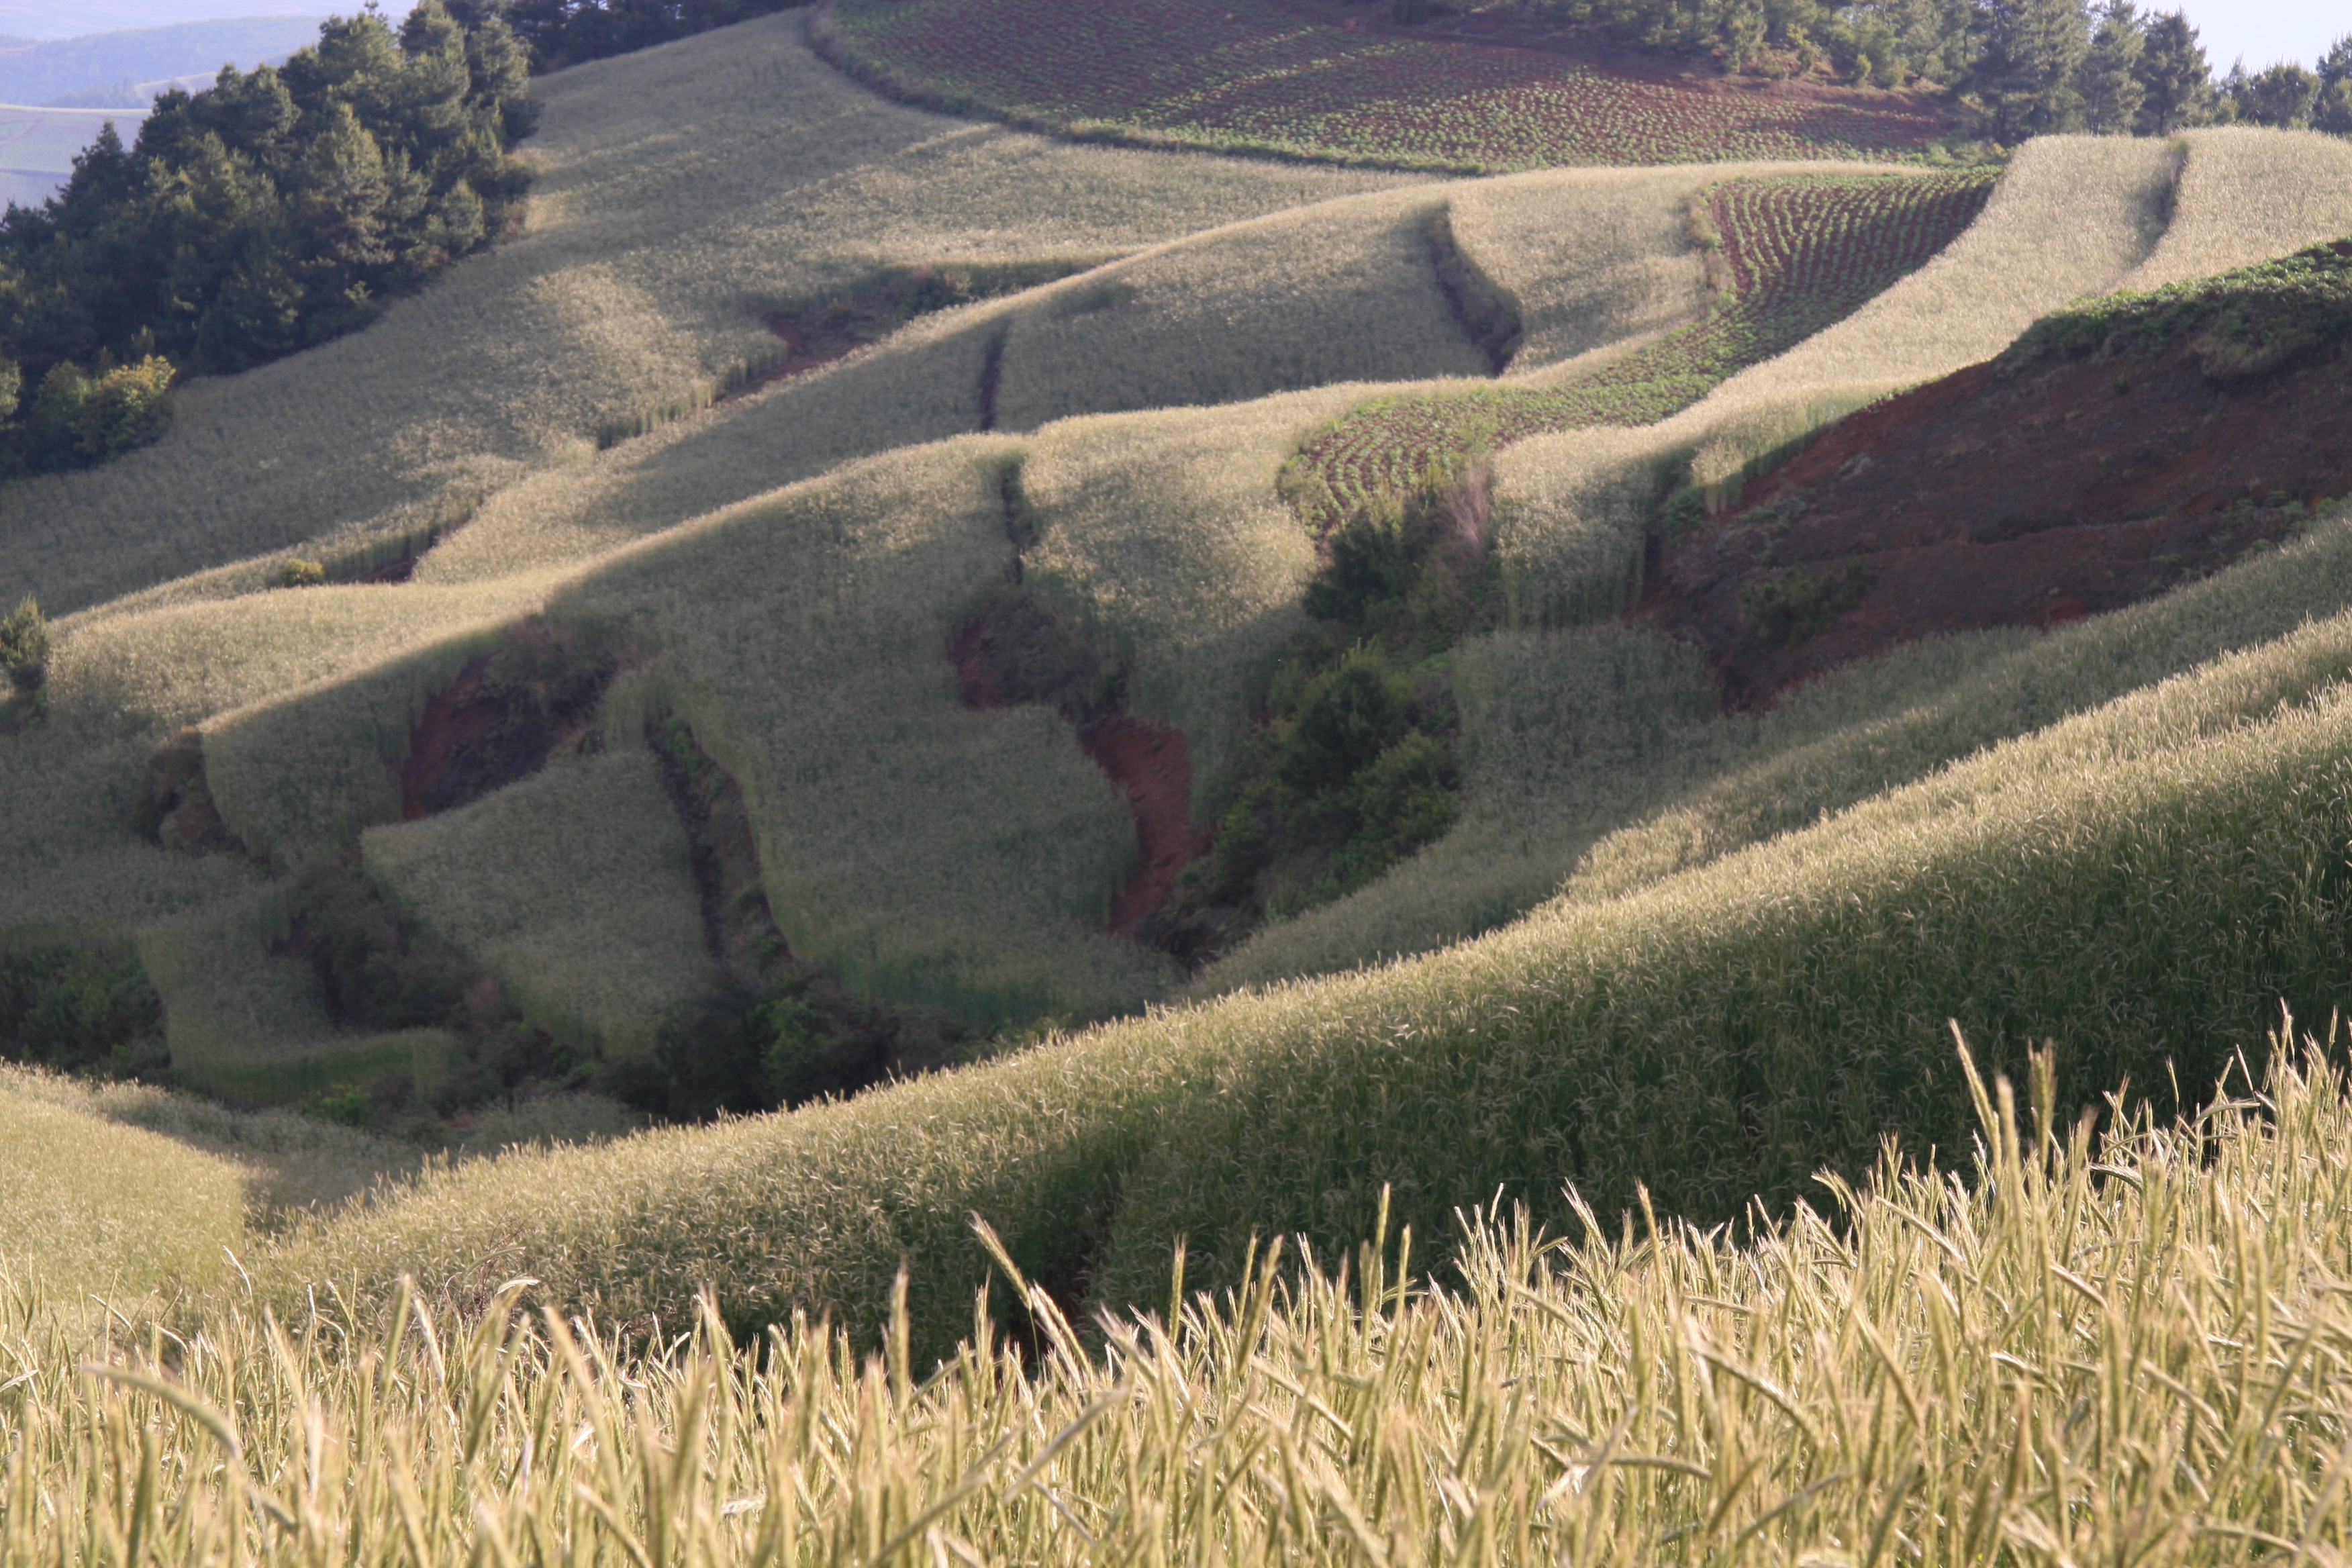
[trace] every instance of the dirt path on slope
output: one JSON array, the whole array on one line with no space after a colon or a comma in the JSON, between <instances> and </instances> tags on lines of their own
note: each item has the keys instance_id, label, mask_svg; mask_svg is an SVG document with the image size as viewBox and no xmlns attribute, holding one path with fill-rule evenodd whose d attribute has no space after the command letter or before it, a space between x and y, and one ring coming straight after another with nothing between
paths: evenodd
<instances>
[{"instance_id":1,"label":"dirt path on slope","mask_svg":"<svg viewBox=\"0 0 2352 1568\"><path fill-rule=\"evenodd\" d=\"M1213 837L1192 821L1192 773L1186 739L1180 729L1144 721L1126 709L1115 653L1072 630L1053 611L1026 595L1009 593L960 632L949 649L965 705L983 710L1033 701L1054 707L1072 724L1080 748L1127 796L1139 840L1138 864L1114 897L1107 926L1114 935L1134 938L1152 914L1166 903L1184 868L1208 851Z\"/></svg>"}]
</instances>

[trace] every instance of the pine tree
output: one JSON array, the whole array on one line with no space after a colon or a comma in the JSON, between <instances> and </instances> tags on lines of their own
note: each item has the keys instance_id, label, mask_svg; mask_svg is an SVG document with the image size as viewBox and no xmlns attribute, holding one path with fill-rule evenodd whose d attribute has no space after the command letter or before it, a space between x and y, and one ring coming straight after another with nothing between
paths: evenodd
<instances>
[{"instance_id":1,"label":"pine tree","mask_svg":"<svg viewBox=\"0 0 2352 1568\"><path fill-rule=\"evenodd\" d=\"M2077 73L2077 88L2087 130L2103 134L2127 134L2133 132L2142 107L2145 93L2137 76L2145 47L2145 22L2130 0L2111 0L2100 11L2088 50Z\"/></svg>"},{"instance_id":2,"label":"pine tree","mask_svg":"<svg viewBox=\"0 0 2352 1568\"><path fill-rule=\"evenodd\" d=\"M299 222L308 269L320 286L312 290L321 310L338 314L342 307L365 308L376 271L391 261L394 253L386 239L393 184L380 148L350 105L337 100L330 109L327 127L312 142L303 168Z\"/></svg>"},{"instance_id":3,"label":"pine tree","mask_svg":"<svg viewBox=\"0 0 2352 1568\"><path fill-rule=\"evenodd\" d=\"M2073 130L2082 123L2082 103L2074 84L2077 72L2090 49L2091 22L2084 0L1991 0L1986 8L1989 38L1971 81L1991 119L1992 133L2002 142L2017 142L2028 136Z\"/></svg>"},{"instance_id":4,"label":"pine tree","mask_svg":"<svg viewBox=\"0 0 2352 1568\"><path fill-rule=\"evenodd\" d=\"M2352 34L2337 39L2319 62L2318 75L2323 85L2311 113L2314 128L2340 136L2352 136Z\"/></svg>"},{"instance_id":5,"label":"pine tree","mask_svg":"<svg viewBox=\"0 0 2352 1568\"><path fill-rule=\"evenodd\" d=\"M2298 64L2284 61L2248 76L2239 69L2231 74L2230 95L2240 121L2273 128L2301 128L2308 125L2313 108L2323 86L2319 76Z\"/></svg>"},{"instance_id":6,"label":"pine tree","mask_svg":"<svg viewBox=\"0 0 2352 1568\"><path fill-rule=\"evenodd\" d=\"M2162 135L2206 121L2211 110L2213 94L2209 64L2197 30L2180 11L2157 16L2147 24L2137 75L2144 94L2135 128L2142 135Z\"/></svg>"}]
</instances>

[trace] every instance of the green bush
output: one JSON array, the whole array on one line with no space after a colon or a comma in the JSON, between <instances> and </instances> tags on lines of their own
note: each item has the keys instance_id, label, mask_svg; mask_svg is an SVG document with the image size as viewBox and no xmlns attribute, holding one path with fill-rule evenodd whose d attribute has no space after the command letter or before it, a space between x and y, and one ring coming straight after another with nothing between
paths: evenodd
<instances>
[{"instance_id":1,"label":"green bush","mask_svg":"<svg viewBox=\"0 0 2352 1568\"><path fill-rule=\"evenodd\" d=\"M1286 781L1308 795L1341 788L1402 736L1409 726L1415 695L1412 682L1393 671L1387 659L1375 650L1360 648L1350 651L1338 666L1311 679L1301 695L1291 725L1283 770Z\"/></svg>"},{"instance_id":2,"label":"green bush","mask_svg":"<svg viewBox=\"0 0 2352 1568\"><path fill-rule=\"evenodd\" d=\"M149 354L131 363L112 366L102 358L95 374L68 360L55 363L42 377L26 418L15 435L14 466L38 473L94 465L158 439L169 423L168 393L176 373L171 363L162 355Z\"/></svg>"},{"instance_id":3,"label":"green bush","mask_svg":"<svg viewBox=\"0 0 2352 1568\"><path fill-rule=\"evenodd\" d=\"M163 1066L168 1060L162 1045L162 1005L137 960L79 947L58 945L0 953L0 1058L70 1070L96 1068L124 1071Z\"/></svg>"},{"instance_id":4,"label":"green bush","mask_svg":"<svg viewBox=\"0 0 2352 1568\"><path fill-rule=\"evenodd\" d=\"M1826 630L1848 609L1856 605L1867 591L1869 577L1864 563L1856 559L1841 571L1799 567L1744 585L1738 594L1741 617L1761 641L1776 645L1794 644Z\"/></svg>"},{"instance_id":5,"label":"green bush","mask_svg":"<svg viewBox=\"0 0 2352 1568\"><path fill-rule=\"evenodd\" d=\"M311 560L290 558L283 563L278 571L276 581L280 587L294 588L320 585L326 582L326 574L322 563Z\"/></svg>"},{"instance_id":6,"label":"green bush","mask_svg":"<svg viewBox=\"0 0 2352 1568\"><path fill-rule=\"evenodd\" d=\"M1423 569L1423 560L1431 530L1429 510L1390 494L1374 498L1331 530L1327 539L1330 563L1307 587L1303 605L1307 613L1318 619L1344 623L1361 622L1379 604L1403 598Z\"/></svg>"},{"instance_id":7,"label":"green bush","mask_svg":"<svg viewBox=\"0 0 2352 1568\"><path fill-rule=\"evenodd\" d=\"M1385 751L1355 779L1350 793L1358 826L1335 861L1338 880L1349 885L1360 883L1447 831L1457 816L1458 777L1452 749L1428 733L1413 732Z\"/></svg>"},{"instance_id":8,"label":"green bush","mask_svg":"<svg viewBox=\"0 0 2352 1568\"><path fill-rule=\"evenodd\" d=\"M16 687L27 691L37 689L45 681L51 642L47 623L33 595L27 595L5 619L0 619L0 663Z\"/></svg>"},{"instance_id":9,"label":"green bush","mask_svg":"<svg viewBox=\"0 0 2352 1568\"><path fill-rule=\"evenodd\" d=\"M161 355L150 354L136 362L105 372L91 383L77 414L75 426L78 450L84 460L94 464L158 439L168 423L167 395L175 374L172 363Z\"/></svg>"}]
</instances>

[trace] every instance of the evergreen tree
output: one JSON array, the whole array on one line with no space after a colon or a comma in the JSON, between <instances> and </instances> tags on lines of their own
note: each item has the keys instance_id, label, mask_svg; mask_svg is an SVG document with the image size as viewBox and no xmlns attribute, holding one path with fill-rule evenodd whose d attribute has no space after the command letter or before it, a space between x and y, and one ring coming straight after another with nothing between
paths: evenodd
<instances>
[{"instance_id":1,"label":"evergreen tree","mask_svg":"<svg viewBox=\"0 0 2352 1568\"><path fill-rule=\"evenodd\" d=\"M0 218L0 358L35 389L23 421L0 429L0 472L99 459L161 428L164 392L181 367L199 373L242 370L362 322L384 294L413 285L498 234L523 188L527 172L508 148L530 121L525 50L499 14L499 0L421 0L395 34L373 10L325 23L317 43L276 68L225 69L206 90L162 94L131 149L109 128L79 159L65 191L38 209L10 205Z\"/></svg>"},{"instance_id":2,"label":"evergreen tree","mask_svg":"<svg viewBox=\"0 0 2352 1568\"><path fill-rule=\"evenodd\" d=\"M2111 0L2100 11L2088 50L2077 73L2077 89L2087 130L2103 134L2129 134L2136 129L2145 96L2137 73L2144 55L2146 24L2130 0Z\"/></svg>"},{"instance_id":3,"label":"evergreen tree","mask_svg":"<svg viewBox=\"0 0 2352 1568\"><path fill-rule=\"evenodd\" d=\"M2082 103L2074 81L2090 48L2091 22L2084 0L1987 0L1987 44L1970 80L1987 112L1994 137L2010 143L2035 134L2063 132L2079 127L2083 118Z\"/></svg>"},{"instance_id":4,"label":"evergreen tree","mask_svg":"<svg viewBox=\"0 0 2352 1568\"><path fill-rule=\"evenodd\" d=\"M2135 128L2142 135L2168 135L2185 126L2201 123L2210 114L2213 96L2209 64L2197 30L2179 10L2156 16L2147 26L2137 74L2143 96Z\"/></svg>"},{"instance_id":5,"label":"evergreen tree","mask_svg":"<svg viewBox=\"0 0 2352 1568\"><path fill-rule=\"evenodd\" d=\"M2249 76L2241 68L2232 71L2229 94L2238 119L2254 124L2276 128L2300 128L2307 126L2322 86L2320 77L2297 63L2278 63Z\"/></svg>"},{"instance_id":6,"label":"evergreen tree","mask_svg":"<svg viewBox=\"0 0 2352 1568\"><path fill-rule=\"evenodd\" d=\"M2315 128L2338 136L2352 136L2352 34L2337 39L2319 62L2318 75L2322 85L2312 112L2312 122Z\"/></svg>"}]
</instances>

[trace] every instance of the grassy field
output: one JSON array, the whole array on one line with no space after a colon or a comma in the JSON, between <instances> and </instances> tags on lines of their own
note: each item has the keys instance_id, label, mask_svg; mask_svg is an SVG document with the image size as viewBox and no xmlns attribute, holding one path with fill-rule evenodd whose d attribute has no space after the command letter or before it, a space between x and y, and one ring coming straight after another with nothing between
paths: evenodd
<instances>
[{"instance_id":1,"label":"grassy field","mask_svg":"<svg viewBox=\"0 0 2352 1568\"><path fill-rule=\"evenodd\" d=\"M1931 97L1874 93L1822 98L1706 88L1607 72L1540 50L1402 38L1309 18L1265 0L1127 0L1090 8L1089 27L1078 32L1055 0L843 0L821 25L825 48L858 74L916 100L1086 136L1181 147L1211 147L1465 174L1591 163L1650 163L1745 158L1838 158L1917 152L1952 130L1948 110Z\"/></svg>"},{"instance_id":2,"label":"grassy field","mask_svg":"<svg viewBox=\"0 0 2352 1568\"><path fill-rule=\"evenodd\" d=\"M858 991L954 1009L984 1023L1048 1015L1091 1016L1139 1005L1167 983L1167 961L1094 930L1134 855L1134 827L1123 804L1054 714L1036 706L980 713L962 707L944 650L958 625L1005 575L1013 556L1002 486L1015 447L1001 438L971 437L866 462L731 509L633 548L598 567L551 604L552 616L663 650L653 674L698 743L743 786L776 919L796 956L832 970Z\"/></svg>"},{"instance_id":3,"label":"grassy field","mask_svg":"<svg viewBox=\"0 0 2352 1568\"><path fill-rule=\"evenodd\" d=\"M1436 280L1428 228L1444 220L1462 253L1507 293L1529 336L1521 361L1622 342L1700 308L1699 270L1684 227L1681 199L1707 177L1695 171L1570 171L1328 201L1188 236L1049 287L920 320L874 349L518 484L498 495L418 568L423 581L472 580L593 554L876 450L982 429L1027 430L1063 416L1170 405L1233 403L1326 383L1487 374L1488 362L1455 321ZM1765 173L1794 166L1739 165L1732 173Z\"/></svg>"},{"instance_id":4,"label":"grassy field","mask_svg":"<svg viewBox=\"0 0 2352 1568\"><path fill-rule=\"evenodd\" d=\"M2347 960L2328 847L2344 831L2346 618L2340 614L2275 644L2221 658L1787 833L1611 900L1562 904L1495 936L1405 964L1258 992L1107 1028L1009 1060L780 1120L462 1172L323 1233L289 1266L387 1282L394 1267L460 1272L497 1241L563 1299L631 1315L710 1280L730 1315L752 1321L804 1303L868 1324L902 1256L916 1268L918 1313L954 1313L985 1262L961 1235L969 1211L996 1223L1026 1268L1056 1278L1077 1267L1109 1304L1160 1300L1171 1239L1189 1235L1198 1278L1230 1282L1251 1232L1301 1230L1331 1246L1364 1229L1382 1181L1424 1235L1443 1233L1446 1211L1504 1187L1546 1209L1553 1182L1571 1177L1604 1213L1633 1202L1638 1176L1666 1211L1727 1217L1753 1194L1795 1196L1823 1163L1856 1170L1890 1130L1914 1146L1961 1147L1963 1096L1932 1042L1956 1016L2004 1060L2043 1036L2064 1040L2068 1102L2126 1077L2163 1100L2168 1059L2185 1085L2208 1080L2277 996L2320 1007ZM932 1346L944 1347L955 1321L924 1316Z\"/></svg>"},{"instance_id":5,"label":"grassy field","mask_svg":"<svg viewBox=\"0 0 2352 1568\"><path fill-rule=\"evenodd\" d=\"M2279 1016L2326 1016L2352 973L2352 505L2317 504L2298 537L2158 600L2069 626L1918 643L1727 718L1696 653L1617 621L1670 494L1720 506L1755 467L1842 410L1987 358L2069 301L2352 233L2352 161L2324 137L2242 132L2029 142L2002 172L1712 163L1449 180L1055 142L882 102L830 71L775 17L551 77L529 228L349 340L188 394L170 440L112 468L0 489L0 554L64 614L45 688L0 723L0 940L108 942L144 969L182 1091L0 1071L0 1554L114 1562L1307 1561L2254 1562L2345 1554L2347 1091L2339 1037L2302 1051ZM1134 714L1185 731L1198 810L1238 768L1295 658L1322 559L1283 470L1305 452L1335 501L1509 444L1492 457L1500 620L1427 658L1458 714L1459 824L1360 891L1281 923L1201 973L1103 928L1138 858L1138 814L1052 708L968 706L949 648L1013 586L1110 650ZM1374 91L1427 57L1242 0L1184 54L1192 98L1146 103L1119 84L1185 9L1134 0L1090 55L991 50L1033 75L957 89L1007 113L1114 119L1054 74L1127 103L1117 134L1496 164L1576 156L1592 83L1422 80L1450 129L1423 135ZM724 926L764 900L794 964L856 1006L950 1016L953 1068L778 1113L642 1130L598 1070L732 1047L680 1023L739 997ZM536 773L425 816L403 766L449 741L451 683L523 647L614 679ZM777 342L761 321L908 268L1002 261L1073 275L928 313L822 369L751 386ZM458 1003L394 1024L352 1001L318 889L329 875L448 974ZM671 765L691 744L738 790L758 873L721 908ZM915 52L1036 3L843 0L835 44ZM1462 153L1511 114L1551 138L1528 157ZM402 583L355 577L465 516ZM1709 154L1813 143L1714 122ZM558 1064L500 1079L490 1033ZM269 586L298 547L336 581Z\"/></svg>"},{"instance_id":6,"label":"grassy field","mask_svg":"<svg viewBox=\"0 0 2352 1568\"><path fill-rule=\"evenodd\" d=\"M1682 413L1636 430L1588 429L1528 437L1495 462L1496 542L1517 622L1576 623L1616 613L1637 587L1643 539L1664 490L1686 479L1722 497L1758 461L1853 408L1993 355L2039 317L2081 295L2110 289L2147 257L2163 234L2177 154L2161 143L2118 138L2042 138L2022 147L1977 220L1945 251L1847 316L1783 353L1734 374ZM2291 162L2306 149L2293 138L2271 144Z\"/></svg>"},{"instance_id":7,"label":"grassy field","mask_svg":"<svg viewBox=\"0 0 2352 1568\"><path fill-rule=\"evenodd\" d=\"M525 232L389 311L365 336L237 376L194 383L176 395L173 428L162 443L101 470L0 486L0 593L37 592L53 612L75 611L166 584L177 596L223 596L258 589L287 553L331 561L389 556L531 474L586 460L604 426L680 402L776 353L760 312L857 280L883 263L1103 258L1238 219L1397 183L1391 175L1070 146L895 106L856 88L808 54L789 15L556 74L536 86L543 118L526 148L536 172Z\"/></svg>"},{"instance_id":8,"label":"grassy field","mask_svg":"<svg viewBox=\"0 0 2352 1568\"><path fill-rule=\"evenodd\" d=\"M604 1328L522 1310L528 1287L479 1274L369 1310L327 1297L279 1325L233 1304L167 1368L158 1342L100 1347L46 1315L40 1288L20 1289L5 1351L22 1487L43 1499L0 1513L7 1550L105 1562L133 1543L172 1563L344 1561L835 1562L1175 1560L1260 1563L1975 1561L2228 1563L2334 1554L2352 1530L2336 1437L2352 1409L2340 1272L2352 1125L2340 1068L2283 1058L2256 1083L2236 1076L2214 1108L2180 1125L2127 1117L2069 1129L2043 1077L1976 1086L1974 1160L1947 1180L1886 1163L1745 1237L1589 1211L1557 1238L1505 1212L1464 1215L1443 1287L1406 1273L1430 1238L1374 1231L1354 1255L1269 1250L1223 1295L1177 1293L1161 1310L1102 1325L1091 1350L1050 1298L1013 1275L972 1308L975 1337L936 1368L895 1331L871 1358L806 1320L740 1349L709 1320L675 1319L642 1355Z\"/></svg>"},{"instance_id":9,"label":"grassy field","mask_svg":"<svg viewBox=\"0 0 2352 1568\"><path fill-rule=\"evenodd\" d=\"M744 610L740 622L707 616L687 584L761 584L782 560L823 599L826 553L864 534L848 518L812 536L759 498L782 478L876 445L972 427L992 355L998 395L1051 407L1116 396L1122 375L1156 374L1160 396L1245 399L1224 409L1087 416L1000 440L1003 461L1020 459L1034 588L1121 640L1140 712L1187 728L1202 790L1228 765L1292 628L1311 559L1274 480L1300 437L1398 388L1360 382L1246 402L1301 376L1443 367L1473 348L1440 306L1418 226L1441 208L1455 245L1521 318L1524 357L1638 342L1689 295L1694 250L1678 209L1711 175L1574 170L1338 201L1210 229L1093 274L933 317L835 366L530 478L499 495L402 584L257 591L263 563L201 574L64 621L47 722L8 741L0 765L9 816L46 826L6 842L6 922L154 934L174 1048L205 1082L313 1092L337 1070L414 1072L433 1042L331 1029L313 992L258 947L272 924L257 868L233 856L163 856L127 830L152 750L184 722L200 726L209 791L227 826L280 872L349 847L361 829L397 819L396 767L421 703L512 620L576 597L583 626L636 626L667 679L702 696L701 721L762 815L772 894L793 942L870 984L990 1018L1096 1015L1164 994L1168 967L1083 932L1128 864L1131 829L1066 734L1041 712L977 720L958 710L937 654L954 620L1011 563L1002 504L974 490L968 548L918 532L852 618L898 617L908 713L818 726L809 690L847 690L835 621ZM2171 153L2157 143L2040 142L2021 155L1962 241L1858 313L1654 429L1535 437L1500 465L1500 546L1523 621L1570 620L1612 610L1624 593L1661 468L1727 446L1737 460L1832 405L1861 367L1916 379L1991 351L2034 312L2121 276L2148 253ZM1460 838L1236 965L1236 976L1322 969L1488 927L1541 901L1591 837L1626 824L1584 813L1559 832L1505 804L1549 783L1498 784L1486 773ZM645 971L581 921L546 919L531 962L579 976ZM1255 302L1245 286L1281 245L1355 259ZM933 494L914 453L875 459L844 494ZM1187 361L1197 294L1247 329ZM1141 154L1066 148L1125 195ZM457 909L490 895L480 879L447 915L481 958L489 937ZM1381 315L1423 323L1395 351L1360 329ZM677 978L628 1026L633 1038L694 984ZM2202 223L2218 184L2189 182L2179 220ZM1013 887L1040 924L988 916ZM1106 310L1070 313L1107 284L1137 289ZM719 625L766 650L721 658ZM733 506L733 521L657 536ZM2302 158L2315 142L2283 137L2264 144ZM642 539L625 571L597 560ZM961 132L940 155L1005 133ZM1547 238L1568 222L1591 223L1591 236Z\"/></svg>"},{"instance_id":10,"label":"grassy field","mask_svg":"<svg viewBox=\"0 0 2352 1568\"><path fill-rule=\"evenodd\" d=\"M2343 236L2352 222L2352 143L2315 134L2268 135L2248 127L2189 131L2181 139L2187 151L2173 219L2153 254L2124 281L2126 287L2143 290L2219 273Z\"/></svg>"},{"instance_id":11,"label":"grassy field","mask_svg":"<svg viewBox=\"0 0 2352 1568\"><path fill-rule=\"evenodd\" d=\"M1527 618L1575 624L1606 618L1636 589L1641 547L1662 489L1706 463L1718 482L1734 482L1752 457L1859 402L1990 354L2039 314L2119 282L2160 244L2171 154L2160 146L2113 140L2040 141L2023 149L1977 222L1952 247L1857 312L1780 357L1739 374L1684 415L1643 431L1592 430L1532 438L1496 463L1498 529ZM1899 713L2002 668L2012 640L2002 633L1895 654L1884 668L1844 671L1779 710L1756 733L1746 721L1689 725L1688 669L1656 652L1637 658L1643 675L1622 676L1623 638L1603 633L1523 631L1496 641L1508 665L1471 645L1465 666L1486 683L1531 681L1581 717L1559 738L1509 733L1510 767L1474 772L1466 817L1452 835L1370 889L1263 932L1200 981L1209 990L1353 966L1367 953L1420 952L1491 929L1549 899L1619 826L1662 846L1681 829L1684 791L1714 789L1711 769L1757 769L1753 793L1740 797L1777 831L1804 824L1831 802L1813 787L1790 793L1786 811L1765 803L1790 784L1757 754L1824 740L1857 788L1881 789L1917 773L1889 772L1874 741L1878 713ZM2153 680L2216 652L2288 630L2296 616L2326 613L2340 600L2326 570L2296 584L2276 576L2185 635L2178 659L2129 666ZM2128 688L2103 679L2084 688L2036 675L2038 654L2023 653L1970 721L1917 761L1928 767L2060 714L2039 693L2081 690L2101 701ZM2207 180L2188 184L2174 222L2211 226L2224 186ZM2266 144L2293 164L2312 144L2284 136ZM1484 720L1475 705L1465 712L1465 732L1475 752ZM2294 610L2283 623L2260 607L2280 593ZM1654 828L1632 832L1635 819L1655 813Z\"/></svg>"},{"instance_id":12,"label":"grassy field","mask_svg":"<svg viewBox=\"0 0 2352 1568\"><path fill-rule=\"evenodd\" d=\"M683 830L641 735L637 746L586 758L559 759L541 773L466 807L418 822L373 827L361 838L364 872L399 906L482 964L525 1018L565 1042L613 1060L650 1051L661 1028L713 989L719 975L705 950L702 918Z\"/></svg>"}]
</instances>

